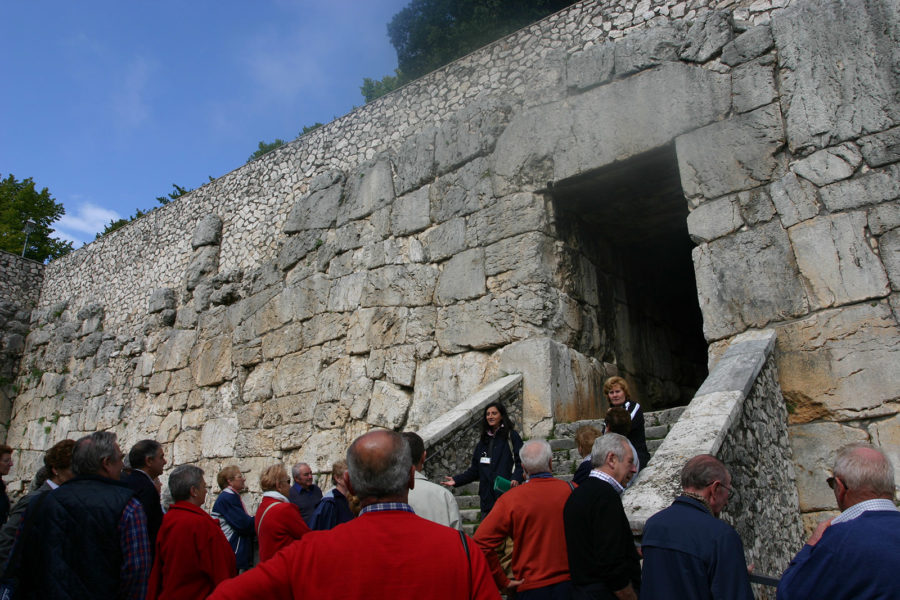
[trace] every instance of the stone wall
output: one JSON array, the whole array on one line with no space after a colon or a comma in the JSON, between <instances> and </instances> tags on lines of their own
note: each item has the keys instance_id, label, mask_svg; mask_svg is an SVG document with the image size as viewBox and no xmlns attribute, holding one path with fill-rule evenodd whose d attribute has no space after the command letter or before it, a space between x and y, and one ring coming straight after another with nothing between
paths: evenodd
<instances>
[{"instance_id":1,"label":"stone wall","mask_svg":"<svg viewBox=\"0 0 900 600\"><path fill-rule=\"evenodd\" d=\"M14 382L19 372L20 360L25 346L24 341L30 329L31 310L37 303L40 293L44 269L44 264L9 253L0 250L0 437L5 437L10 422L12 402L16 395L18 389Z\"/></svg>"},{"instance_id":2,"label":"stone wall","mask_svg":"<svg viewBox=\"0 0 900 600\"><path fill-rule=\"evenodd\" d=\"M237 462L255 482L259 469L275 460L304 460L323 473L353 438L371 427L421 428L485 385L510 373L522 373L523 432L544 436L556 421L602 416L598 391L603 378L621 368L646 398L688 396L701 371L695 360L676 362L684 329L682 304L641 304L669 287L663 284L643 289L604 278L603 252L586 247L593 231L572 238L559 215L573 197L591 210L601 228L634 221L635 248L659 246L654 234L674 220L684 229L685 261L695 277L704 338L714 357L743 331L768 326L778 331L776 358L781 387L795 420L845 428L885 441L897 438L900 282L896 79L898 14L890 0L583 1L464 58L254 161L48 266L18 379L9 443L22 451L12 476L12 489L32 474L44 449L57 440L103 427L119 432L125 446L147 435L161 439L173 464L197 463L211 476L226 463ZM653 186L660 160L672 163L660 193L623 196L605 187L607 170L620 168ZM800 466L819 459L802 450L794 438ZM642 276L653 282L660 268L651 260Z\"/></svg>"},{"instance_id":3,"label":"stone wall","mask_svg":"<svg viewBox=\"0 0 900 600\"><path fill-rule=\"evenodd\" d=\"M709 376L631 488L626 491L623 501L634 531L639 536L647 519L670 504L680 492L680 471L688 459L699 454L713 454L725 463L732 474L734 493L721 516L736 528L742 539L748 564L755 564L755 573L779 577L795 553L802 547L803 539L795 472L787 429L787 413L778 383L778 371L774 357L775 331L744 333L736 337L713 368ZM759 588L757 597L768 597L766 591Z\"/></svg>"}]
</instances>

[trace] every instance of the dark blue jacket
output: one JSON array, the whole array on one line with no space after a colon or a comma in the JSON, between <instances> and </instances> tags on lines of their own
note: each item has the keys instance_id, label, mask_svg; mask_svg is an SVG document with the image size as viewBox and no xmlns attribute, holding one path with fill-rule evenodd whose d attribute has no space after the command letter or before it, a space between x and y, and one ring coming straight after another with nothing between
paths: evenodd
<instances>
[{"instance_id":1,"label":"dark blue jacket","mask_svg":"<svg viewBox=\"0 0 900 600\"><path fill-rule=\"evenodd\" d=\"M123 510L134 494L133 490L121 482L97 476L83 475L68 481L52 492L47 492L35 498L24 516L29 531L23 546L20 598L101 599L114 599L118 597L122 557L119 524Z\"/></svg>"},{"instance_id":2,"label":"dark blue jacket","mask_svg":"<svg viewBox=\"0 0 900 600\"><path fill-rule=\"evenodd\" d=\"M686 600L753 600L742 542L736 531L727 523L713 516L701 501L685 496L678 496L671 506L652 516L646 523L642 539L642 549L644 558L640 598L644 600L676 598Z\"/></svg>"},{"instance_id":3,"label":"dark blue jacket","mask_svg":"<svg viewBox=\"0 0 900 600\"><path fill-rule=\"evenodd\" d=\"M888 600L900 600L900 511L867 511L855 519L828 527L816 546L805 545L792 561L782 577L776 593L779 600L795 600L811 598L827 598L831 600L869 599Z\"/></svg>"},{"instance_id":4,"label":"dark blue jacket","mask_svg":"<svg viewBox=\"0 0 900 600\"><path fill-rule=\"evenodd\" d=\"M230 544L235 552L237 569L242 570L249 569L252 565L253 552L252 545L254 530L254 518L246 512L238 494L222 491L214 503L211 515L218 520Z\"/></svg>"},{"instance_id":5,"label":"dark blue jacket","mask_svg":"<svg viewBox=\"0 0 900 600\"><path fill-rule=\"evenodd\" d=\"M159 494L153 482L147 474L136 469L120 480L135 491L135 497L142 503L147 519L147 527L150 543L151 553L155 553L157 535L162 523L163 516Z\"/></svg>"},{"instance_id":6,"label":"dark blue jacket","mask_svg":"<svg viewBox=\"0 0 900 600\"><path fill-rule=\"evenodd\" d=\"M521 483L524 479L519 453L523 444L519 435L514 431L509 431L509 439L500 435L479 441L474 450L471 464L467 470L459 474L453 476L455 487L462 486L478 479L479 483L480 508L482 518L489 513L501 492L494 490L494 480L498 476L508 479L513 479ZM482 457L490 457L490 464L481 462ZM512 453L509 449L512 444Z\"/></svg>"},{"instance_id":7,"label":"dark blue jacket","mask_svg":"<svg viewBox=\"0 0 900 600\"><path fill-rule=\"evenodd\" d=\"M309 490L304 489L299 483L295 483L290 487L289 500L299 508L302 516L306 524L311 527L312 519L316 507L323 497L322 491L317 485L313 484Z\"/></svg>"},{"instance_id":8,"label":"dark blue jacket","mask_svg":"<svg viewBox=\"0 0 900 600\"><path fill-rule=\"evenodd\" d=\"M310 520L310 529L315 530L329 530L354 518L353 512L350 508L348 500L340 491L335 488L322 498Z\"/></svg>"}]
</instances>

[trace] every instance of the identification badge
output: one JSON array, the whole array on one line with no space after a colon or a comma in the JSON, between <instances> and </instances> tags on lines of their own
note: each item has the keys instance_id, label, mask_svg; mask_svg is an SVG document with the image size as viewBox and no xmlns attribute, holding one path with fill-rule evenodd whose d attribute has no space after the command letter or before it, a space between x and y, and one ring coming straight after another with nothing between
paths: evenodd
<instances>
[{"instance_id":1,"label":"identification badge","mask_svg":"<svg viewBox=\"0 0 900 600\"><path fill-rule=\"evenodd\" d=\"M490 464L491 460L490 461L490 457L486 456L482 456L480 459L480 463L483 464Z\"/></svg>"}]
</instances>

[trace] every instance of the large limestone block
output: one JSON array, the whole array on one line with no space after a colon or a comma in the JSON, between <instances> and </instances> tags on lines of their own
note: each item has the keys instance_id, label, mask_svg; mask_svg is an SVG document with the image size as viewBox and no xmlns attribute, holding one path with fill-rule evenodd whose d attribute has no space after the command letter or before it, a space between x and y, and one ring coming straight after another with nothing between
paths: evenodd
<instances>
[{"instance_id":1,"label":"large limestone block","mask_svg":"<svg viewBox=\"0 0 900 600\"><path fill-rule=\"evenodd\" d=\"M885 165L894 162L900 161L900 127L896 127L886 131L859 139L858 142L863 156L870 167L876 167Z\"/></svg>"},{"instance_id":2,"label":"large limestone block","mask_svg":"<svg viewBox=\"0 0 900 600\"><path fill-rule=\"evenodd\" d=\"M531 231L547 231L549 224L549 209L543 196L526 192L513 194L502 198L470 216L467 222L466 239L469 246L484 246L508 237Z\"/></svg>"},{"instance_id":3,"label":"large limestone block","mask_svg":"<svg viewBox=\"0 0 900 600\"><path fill-rule=\"evenodd\" d=\"M194 346L191 352L191 372L198 386L205 386L216 385L230 378L232 374L232 341L230 336L223 335L215 338L203 341Z\"/></svg>"},{"instance_id":4,"label":"large limestone block","mask_svg":"<svg viewBox=\"0 0 900 600\"><path fill-rule=\"evenodd\" d=\"M730 66L735 66L755 58L770 49L775 44L769 25L760 25L749 29L724 46L722 50L722 62Z\"/></svg>"},{"instance_id":5,"label":"large limestone block","mask_svg":"<svg viewBox=\"0 0 900 600\"><path fill-rule=\"evenodd\" d=\"M892 289L896 291L900 289L900 229L894 229L881 236L879 244L881 258L890 280Z\"/></svg>"},{"instance_id":6,"label":"large limestone block","mask_svg":"<svg viewBox=\"0 0 900 600\"><path fill-rule=\"evenodd\" d=\"M360 172L352 174L348 177L347 189L344 201L338 208L336 222L339 227L350 221L367 216L379 209L389 205L394 199L393 179L390 162L386 160L382 160L363 167Z\"/></svg>"},{"instance_id":7,"label":"large limestone block","mask_svg":"<svg viewBox=\"0 0 900 600\"><path fill-rule=\"evenodd\" d=\"M420 264L410 264L408 265L390 265L371 271L367 275L360 301L361 307L388 306L419 306L431 304L439 272L434 267Z\"/></svg>"},{"instance_id":8,"label":"large limestone block","mask_svg":"<svg viewBox=\"0 0 900 600\"><path fill-rule=\"evenodd\" d=\"M723 236L738 230L744 223L741 215L740 206L735 197L731 196L702 203L687 216L688 233L696 243L704 243Z\"/></svg>"},{"instance_id":9,"label":"large limestone block","mask_svg":"<svg viewBox=\"0 0 900 600\"><path fill-rule=\"evenodd\" d=\"M863 429L832 422L822 422L791 426L788 430L792 449L801 512L837 509L834 492L829 488L825 480L830 476L837 450L848 443L859 442L870 442L869 437Z\"/></svg>"},{"instance_id":10,"label":"large limestone block","mask_svg":"<svg viewBox=\"0 0 900 600\"><path fill-rule=\"evenodd\" d=\"M435 144L436 128L429 127L415 135L405 139L400 147L392 157L392 161L396 171L395 190L398 195L407 193L433 178L435 173Z\"/></svg>"},{"instance_id":11,"label":"large limestone block","mask_svg":"<svg viewBox=\"0 0 900 600\"><path fill-rule=\"evenodd\" d=\"M439 416L463 401L481 387L494 378L494 363L488 354L479 352L469 352L463 354L447 357L440 357L420 362L416 372L416 385L407 420L406 429L415 430L427 425Z\"/></svg>"},{"instance_id":12,"label":"large limestone block","mask_svg":"<svg viewBox=\"0 0 900 600\"><path fill-rule=\"evenodd\" d=\"M821 0L794 3L791 7L773 14L772 26L782 70L781 81L788 141L792 151L809 146L823 147L865 134L878 132L897 124L900 119L900 105L897 101L898 83L896 72L900 37L895 0Z\"/></svg>"},{"instance_id":13,"label":"large limestone block","mask_svg":"<svg viewBox=\"0 0 900 600\"><path fill-rule=\"evenodd\" d=\"M369 377L375 379L384 377L389 382L398 385L411 388L414 383L415 373L417 364L416 357L416 346L409 344L381 349L377 349L372 351L367 362L366 371Z\"/></svg>"},{"instance_id":14,"label":"large limestone block","mask_svg":"<svg viewBox=\"0 0 900 600\"><path fill-rule=\"evenodd\" d=\"M214 214L208 214L200 219L197 223L194 230L191 243L193 249L203 246L212 245L218 245L221 240L222 226L223 224L221 218Z\"/></svg>"},{"instance_id":15,"label":"large limestone block","mask_svg":"<svg viewBox=\"0 0 900 600\"><path fill-rule=\"evenodd\" d=\"M683 190L687 196L700 196L711 198L761 185L778 176L782 166L776 155L778 149L785 143L780 110L777 104L771 104L748 113L742 114L678 137L676 141L676 147Z\"/></svg>"},{"instance_id":16,"label":"large limestone block","mask_svg":"<svg viewBox=\"0 0 900 600\"><path fill-rule=\"evenodd\" d=\"M872 251L865 237L867 218L864 212L854 212L819 217L793 226L788 232L800 272L806 285L811 308L820 309L867 299L887 296L890 290L887 277L879 259Z\"/></svg>"},{"instance_id":17,"label":"large limestone block","mask_svg":"<svg viewBox=\"0 0 900 600\"><path fill-rule=\"evenodd\" d=\"M318 190L298 199L293 206L285 222L283 232L289 234L296 233L311 229L319 229L332 227L336 219L343 190L343 182L339 181L324 189Z\"/></svg>"},{"instance_id":18,"label":"large limestone block","mask_svg":"<svg viewBox=\"0 0 900 600\"><path fill-rule=\"evenodd\" d=\"M435 159L439 173L445 172L478 156L486 155L493 147L498 137L508 122L511 108L495 101L471 103L455 114L440 127L435 138Z\"/></svg>"},{"instance_id":19,"label":"large limestone block","mask_svg":"<svg viewBox=\"0 0 900 600\"><path fill-rule=\"evenodd\" d=\"M336 402L349 409L358 401L366 400L370 397L373 383L367 376L365 357L343 357L328 366L318 377L317 392L317 399L323 402Z\"/></svg>"},{"instance_id":20,"label":"large limestone block","mask_svg":"<svg viewBox=\"0 0 900 600\"><path fill-rule=\"evenodd\" d=\"M734 92L733 104L736 112L747 112L768 104L778 99L778 92L776 86L774 69L775 58L771 56L767 56L734 69L732 76Z\"/></svg>"},{"instance_id":21,"label":"large limestone block","mask_svg":"<svg viewBox=\"0 0 900 600\"><path fill-rule=\"evenodd\" d=\"M321 473L326 472L330 473L333 463L344 458L348 447L353 440L367 431L371 426L364 422L348 424L346 428L340 431L330 430L314 432L306 438L296 437L298 441L293 443L290 447L299 449L294 452L285 455L284 460L285 464L294 464L298 462L305 462L309 464L314 472ZM294 437L288 435L284 437Z\"/></svg>"},{"instance_id":22,"label":"large limestone block","mask_svg":"<svg viewBox=\"0 0 900 600\"><path fill-rule=\"evenodd\" d=\"M878 206L874 207L868 211L868 222L869 228L872 234L878 236L888 231L900 227L900 200L889 203L885 203Z\"/></svg>"},{"instance_id":23,"label":"large limestone block","mask_svg":"<svg viewBox=\"0 0 900 600\"><path fill-rule=\"evenodd\" d=\"M729 14L723 11L712 11L702 15L693 23L685 34L685 40L679 56L684 60L702 63L707 61L733 39L733 34Z\"/></svg>"},{"instance_id":24,"label":"large limestone block","mask_svg":"<svg viewBox=\"0 0 900 600\"><path fill-rule=\"evenodd\" d=\"M526 110L515 116L499 139L493 156L494 190L499 196L518 190L544 188L548 182L562 179L610 164L662 146L680 134L706 125L725 115L731 106L730 77L697 67L674 63L668 64L594 89L572 98Z\"/></svg>"},{"instance_id":25,"label":"large limestone block","mask_svg":"<svg viewBox=\"0 0 900 600\"><path fill-rule=\"evenodd\" d=\"M891 418L875 422L869 425L869 430L872 437L872 443L876 445L884 451L890 459L894 467L895 485L900 487L900 413Z\"/></svg>"},{"instance_id":26,"label":"large limestone block","mask_svg":"<svg viewBox=\"0 0 900 600\"><path fill-rule=\"evenodd\" d=\"M192 463L196 462L201 456L202 445L201 444L201 431L197 430L181 431L174 442L174 448L172 462L177 465Z\"/></svg>"},{"instance_id":27,"label":"large limestone block","mask_svg":"<svg viewBox=\"0 0 900 600\"><path fill-rule=\"evenodd\" d=\"M851 177L862 162L862 155L860 151L854 144L846 143L839 146L818 151L803 159L791 165L791 170L820 187Z\"/></svg>"},{"instance_id":28,"label":"large limestone block","mask_svg":"<svg viewBox=\"0 0 900 600\"><path fill-rule=\"evenodd\" d=\"M570 54L566 61L566 83L568 87L578 89L586 89L605 82L611 78L615 68L616 42L608 42L603 44L597 44Z\"/></svg>"},{"instance_id":29,"label":"large limestone block","mask_svg":"<svg viewBox=\"0 0 900 600\"><path fill-rule=\"evenodd\" d=\"M421 237L426 259L432 262L442 261L465 249L466 223L464 218L454 218L424 232Z\"/></svg>"},{"instance_id":30,"label":"large limestone block","mask_svg":"<svg viewBox=\"0 0 900 600\"><path fill-rule=\"evenodd\" d=\"M305 320L328 309L328 303L332 282L328 277L321 273L315 273L285 288L279 296L278 304L279 320L286 322L293 320Z\"/></svg>"},{"instance_id":31,"label":"large limestone block","mask_svg":"<svg viewBox=\"0 0 900 600\"><path fill-rule=\"evenodd\" d=\"M303 348L306 344L303 335L303 331L305 324L297 323L291 323L280 329L266 333L261 337L261 343L262 355L264 359L268 360L290 354Z\"/></svg>"},{"instance_id":32,"label":"large limestone block","mask_svg":"<svg viewBox=\"0 0 900 600\"><path fill-rule=\"evenodd\" d=\"M442 351L449 353L463 352L468 349L487 349L501 346L510 341L512 337L512 330L516 317L514 313L515 306L488 295L473 301L462 302L438 309L435 338Z\"/></svg>"},{"instance_id":33,"label":"large limestone block","mask_svg":"<svg viewBox=\"0 0 900 600\"><path fill-rule=\"evenodd\" d=\"M173 330L166 341L159 346L156 353L156 359L152 366L155 371L172 370L180 369L186 367L190 358L192 348L196 340L197 335L195 331L187 330Z\"/></svg>"},{"instance_id":34,"label":"large limestone block","mask_svg":"<svg viewBox=\"0 0 900 600\"><path fill-rule=\"evenodd\" d=\"M491 182L491 164L488 158L476 158L454 171L441 176L430 186L431 216L433 222L440 223L456 217L464 216L482 208L493 200L493 194Z\"/></svg>"},{"instance_id":35,"label":"large limestone block","mask_svg":"<svg viewBox=\"0 0 900 600\"><path fill-rule=\"evenodd\" d=\"M556 248L556 241L551 237L541 232L529 232L510 238L506 238L486 247L484 251L485 260L484 271L487 276L494 276L504 273L508 275L506 281L511 285L526 283L554 283L562 260ZM592 270L584 277L594 276L593 287L596 288L596 271ZM587 281L587 287L591 289L591 284Z\"/></svg>"},{"instance_id":36,"label":"large limestone block","mask_svg":"<svg viewBox=\"0 0 900 600\"><path fill-rule=\"evenodd\" d=\"M408 194L401 196L393 203L391 217L391 231L396 236L406 235L426 229L430 224L430 200L429 196L430 186L424 186Z\"/></svg>"},{"instance_id":37,"label":"large limestone block","mask_svg":"<svg viewBox=\"0 0 900 600\"><path fill-rule=\"evenodd\" d=\"M411 401L412 395L396 386L379 380L374 385L367 415L366 422L376 427L381 427L389 429L395 429L401 426L406 419L406 414Z\"/></svg>"},{"instance_id":38,"label":"large limestone block","mask_svg":"<svg viewBox=\"0 0 900 600\"><path fill-rule=\"evenodd\" d=\"M237 419L232 417L214 419L207 421L203 426L201 432L201 444L204 458L227 457L232 457L234 454L235 443L238 430L238 426Z\"/></svg>"},{"instance_id":39,"label":"large limestone block","mask_svg":"<svg viewBox=\"0 0 900 600\"><path fill-rule=\"evenodd\" d=\"M409 309L405 307L377 307L375 308L362 308L356 311L350 316L346 341L346 350L351 354L364 354L373 349L392 346L406 342Z\"/></svg>"},{"instance_id":40,"label":"large limestone block","mask_svg":"<svg viewBox=\"0 0 900 600\"><path fill-rule=\"evenodd\" d=\"M739 232L697 247L693 251L693 255L700 305L704 321L704 334L709 341L744 331L750 327L761 327L769 323L799 316L807 312L808 304L787 234L777 221L771 221L750 230Z\"/></svg>"},{"instance_id":41,"label":"large limestone block","mask_svg":"<svg viewBox=\"0 0 900 600\"><path fill-rule=\"evenodd\" d=\"M327 310L331 311L340 312L354 310L360 306L363 290L367 282L367 273L363 272L360 272L347 275L334 280L328 294Z\"/></svg>"},{"instance_id":42,"label":"large limestone block","mask_svg":"<svg viewBox=\"0 0 900 600\"><path fill-rule=\"evenodd\" d=\"M832 212L876 204L897 199L900 195L900 165L891 165L881 170L874 170L852 179L837 182L821 188L820 194L823 204Z\"/></svg>"},{"instance_id":43,"label":"large limestone block","mask_svg":"<svg viewBox=\"0 0 900 600\"><path fill-rule=\"evenodd\" d=\"M445 264L438 280L435 295L436 302L440 305L446 305L456 301L479 297L486 292L485 279L485 251L481 248L475 248L456 255Z\"/></svg>"},{"instance_id":44,"label":"large limestone block","mask_svg":"<svg viewBox=\"0 0 900 600\"><path fill-rule=\"evenodd\" d=\"M865 303L820 312L798 321L779 326L776 350L780 384L784 396L793 408L792 422L805 421L825 417L842 420L881 416L897 411L888 403L896 402L900 388L900 331L888 301Z\"/></svg>"},{"instance_id":45,"label":"large limestone block","mask_svg":"<svg viewBox=\"0 0 900 600\"><path fill-rule=\"evenodd\" d=\"M677 61L680 48L682 43L681 32L678 28L670 25L665 25L658 27L636 31L614 43L615 73L618 78L628 74L647 69L665 62Z\"/></svg>"},{"instance_id":46,"label":"large limestone block","mask_svg":"<svg viewBox=\"0 0 900 600\"><path fill-rule=\"evenodd\" d=\"M242 396L243 402L250 403L262 401L271 398L273 393L272 386L272 379L275 372L275 365L273 361L266 361L255 367L249 374L243 384Z\"/></svg>"},{"instance_id":47,"label":"large limestone block","mask_svg":"<svg viewBox=\"0 0 900 600\"><path fill-rule=\"evenodd\" d=\"M528 437L546 437L551 433L553 422L568 422L602 417L602 383L607 376L612 374L599 362L549 338L539 337L520 341L504 347L500 354L499 370L505 373L519 373L523 375L523 432Z\"/></svg>"},{"instance_id":48,"label":"large limestone block","mask_svg":"<svg viewBox=\"0 0 900 600\"><path fill-rule=\"evenodd\" d=\"M322 352L319 346L306 351L286 356L278 360L272 382L272 389L276 397L295 393L312 391L316 389L316 379L322 367Z\"/></svg>"}]
</instances>

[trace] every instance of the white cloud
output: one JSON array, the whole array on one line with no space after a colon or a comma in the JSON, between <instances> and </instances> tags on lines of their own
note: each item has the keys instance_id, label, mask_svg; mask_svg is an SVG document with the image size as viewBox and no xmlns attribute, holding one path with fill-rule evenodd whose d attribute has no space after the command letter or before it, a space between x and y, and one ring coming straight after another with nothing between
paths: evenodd
<instances>
[{"instance_id":1,"label":"white cloud","mask_svg":"<svg viewBox=\"0 0 900 600\"><path fill-rule=\"evenodd\" d=\"M65 241L72 241L77 249L80 245L94 240L96 234L103 230L110 221L121 218L117 212L97 205L90 202L83 202L75 206L74 210L67 207L67 211L56 224L54 235Z\"/></svg>"}]
</instances>

